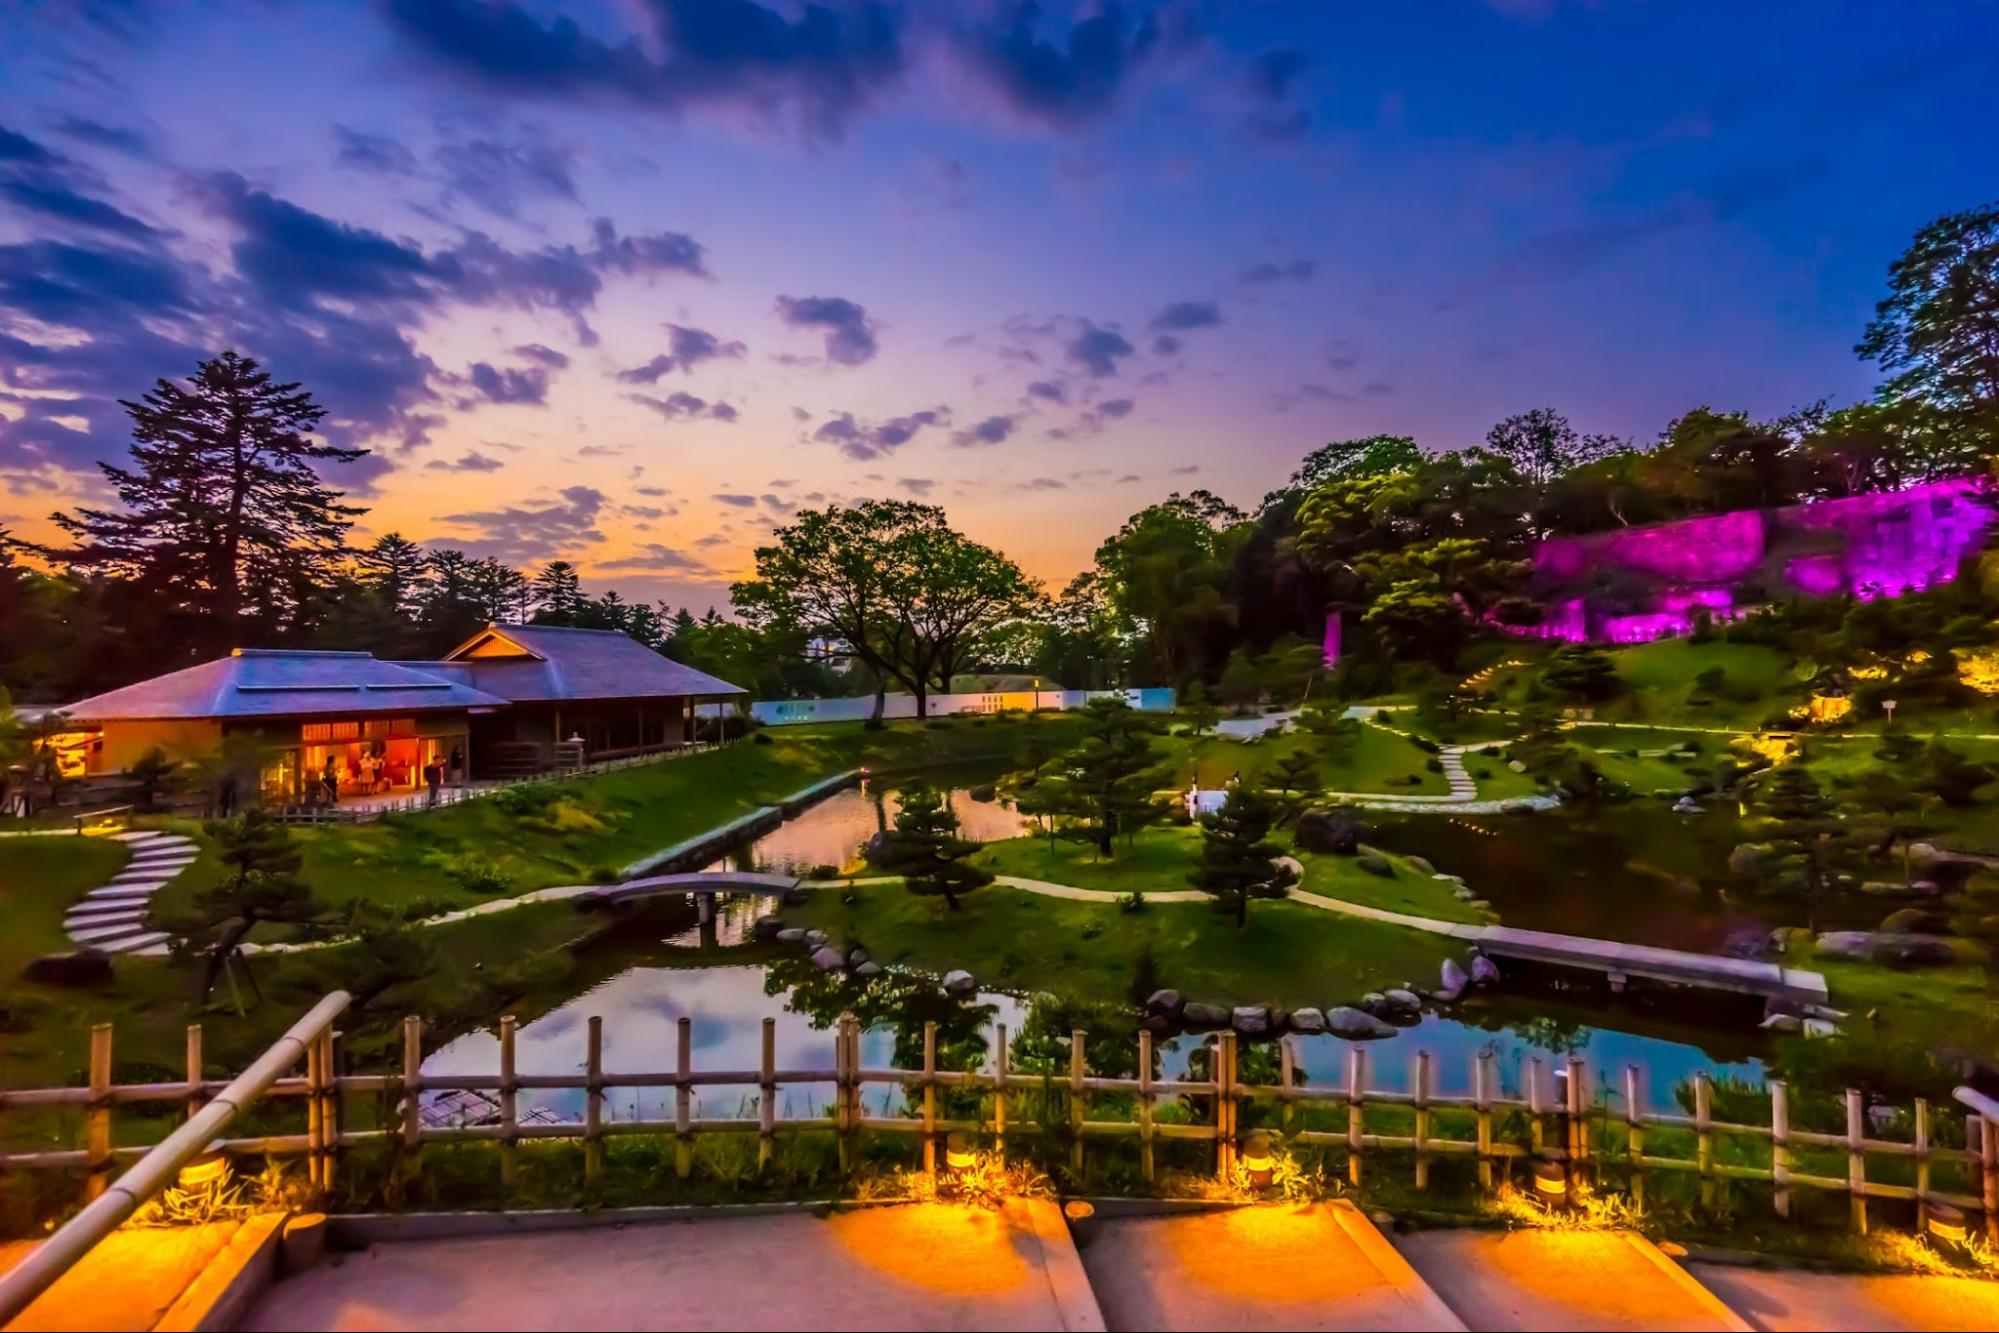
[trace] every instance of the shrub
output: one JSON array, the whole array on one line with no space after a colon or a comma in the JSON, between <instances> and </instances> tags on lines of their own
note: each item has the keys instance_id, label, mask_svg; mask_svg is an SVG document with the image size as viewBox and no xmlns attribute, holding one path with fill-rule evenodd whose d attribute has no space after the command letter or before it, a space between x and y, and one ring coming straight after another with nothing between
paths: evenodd
<instances>
[{"instance_id":1,"label":"shrub","mask_svg":"<svg viewBox=\"0 0 1999 1333\"><path fill-rule=\"evenodd\" d=\"M610 884L617 883L619 879L619 871L614 867L604 864L598 864L589 871L589 881L596 884Z\"/></svg>"},{"instance_id":2,"label":"shrub","mask_svg":"<svg viewBox=\"0 0 1999 1333\"><path fill-rule=\"evenodd\" d=\"M512 876L490 861L477 856L460 856L452 859L447 868L449 873L469 892L482 895L497 895L511 888L514 882Z\"/></svg>"},{"instance_id":3,"label":"shrub","mask_svg":"<svg viewBox=\"0 0 1999 1333\"><path fill-rule=\"evenodd\" d=\"M830 863L821 863L810 867L805 877L814 880L831 880L839 877L838 867Z\"/></svg>"},{"instance_id":4,"label":"shrub","mask_svg":"<svg viewBox=\"0 0 1999 1333\"><path fill-rule=\"evenodd\" d=\"M773 738L766 732L758 731L753 733L751 738L753 743L766 746L774 744Z\"/></svg>"},{"instance_id":5,"label":"shrub","mask_svg":"<svg viewBox=\"0 0 1999 1333\"><path fill-rule=\"evenodd\" d=\"M1118 896L1116 904L1120 911L1126 914L1133 914L1144 910L1146 906L1146 901L1142 892L1137 890Z\"/></svg>"},{"instance_id":6,"label":"shrub","mask_svg":"<svg viewBox=\"0 0 1999 1333\"><path fill-rule=\"evenodd\" d=\"M540 812L560 798L561 794L555 783L536 781L503 788L489 798L506 814L517 817L529 816Z\"/></svg>"},{"instance_id":7,"label":"shrub","mask_svg":"<svg viewBox=\"0 0 1999 1333\"><path fill-rule=\"evenodd\" d=\"M1425 765L1426 770L1432 773L1439 773L1443 772L1443 766L1440 759L1433 758L1427 761Z\"/></svg>"}]
</instances>

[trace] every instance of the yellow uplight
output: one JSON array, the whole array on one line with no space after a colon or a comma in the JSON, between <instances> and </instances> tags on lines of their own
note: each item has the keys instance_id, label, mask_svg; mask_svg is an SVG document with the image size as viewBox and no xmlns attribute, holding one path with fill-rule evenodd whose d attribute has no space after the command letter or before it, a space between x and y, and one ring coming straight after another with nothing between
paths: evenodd
<instances>
[{"instance_id":1,"label":"yellow uplight","mask_svg":"<svg viewBox=\"0 0 1999 1333\"><path fill-rule=\"evenodd\" d=\"M1984 695L1999 695L1999 649L1961 651L1957 656L1960 682L1972 689Z\"/></svg>"}]
</instances>

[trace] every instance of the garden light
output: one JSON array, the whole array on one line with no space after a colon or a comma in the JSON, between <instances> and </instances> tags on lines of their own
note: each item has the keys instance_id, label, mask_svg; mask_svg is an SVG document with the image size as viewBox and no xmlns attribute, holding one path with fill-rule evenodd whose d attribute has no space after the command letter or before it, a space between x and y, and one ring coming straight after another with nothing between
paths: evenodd
<instances>
[{"instance_id":1,"label":"garden light","mask_svg":"<svg viewBox=\"0 0 1999 1333\"><path fill-rule=\"evenodd\" d=\"M1076 1222L1088 1220L1094 1216L1094 1206L1089 1201L1082 1199L1073 1199L1066 1202L1063 1206L1063 1211L1065 1218L1072 1222Z\"/></svg>"},{"instance_id":2,"label":"garden light","mask_svg":"<svg viewBox=\"0 0 1999 1333\"><path fill-rule=\"evenodd\" d=\"M1244 1140L1240 1150L1240 1163L1247 1174L1250 1187L1259 1189L1269 1187L1274 1177L1275 1164L1267 1134L1257 1132L1250 1135Z\"/></svg>"},{"instance_id":3,"label":"garden light","mask_svg":"<svg viewBox=\"0 0 1999 1333\"><path fill-rule=\"evenodd\" d=\"M1556 1207L1566 1203L1568 1195L1568 1180L1562 1164L1552 1160L1537 1160L1533 1167L1533 1183L1536 1197L1547 1207Z\"/></svg>"},{"instance_id":4,"label":"garden light","mask_svg":"<svg viewBox=\"0 0 1999 1333\"><path fill-rule=\"evenodd\" d=\"M946 1141L945 1159L947 1168L953 1171L964 1171L973 1168L977 1161L977 1152L968 1136L960 1132L951 1132Z\"/></svg>"},{"instance_id":5,"label":"garden light","mask_svg":"<svg viewBox=\"0 0 1999 1333\"><path fill-rule=\"evenodd\" d=\"M1932 1239L1954 1245L1963 1245L1969 1236L1963 1211L1954 1206L1941 1203L1929 1203L1926 1210L1926 1229Z\"/></svg>"},{"instance_id":6,"label":"garden light","mask_svg":"<svg viewBox=\"0 0 1999 1333\"><path fill-rule=\"evenodd\" d=\"M230 1164L227 1155L219 1152L209 1152L195 1158L179 1169L175 1182L179 1189L189 1192L211 1191L226 1183L230 1174Z\"/></svg>"}]
</instances>

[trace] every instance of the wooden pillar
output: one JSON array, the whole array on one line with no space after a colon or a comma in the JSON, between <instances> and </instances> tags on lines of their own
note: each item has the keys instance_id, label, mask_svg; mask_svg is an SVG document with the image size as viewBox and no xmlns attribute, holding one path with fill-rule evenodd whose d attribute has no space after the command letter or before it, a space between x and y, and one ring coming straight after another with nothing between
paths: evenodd
<instances>
[{"instance_id":1,"label":"wooden pillar","mask_svg":"<svg viewBox=\"0 0 1999 1333\"><path fill-rule=\"evenodd\" d=\"M1494 1058L1490 1051L1480 1051L1475 1058L1473 1070L1473 1091L1476 1126L1476 1150L1480 1186L1484 1190L1492 1190L1494 1182L1491 1103L1493 1082Z\"/></svg>"},{"instance_id":2,"label":"wooden pillar","mask_svg":"<svg viewBox=\"0 0 1999 1333\"><path fill-rule=\"evenodd\" d=\"M1085 1096L1083 1082L1086 1073L1085 1034L1082 1029L1072 1030L1068 1107L1068 1116L1071 1135L1071 1167L1080 1185L1084 1162L1083 1133Z\"/></svg>"},{"instance_id":3,"label":"wooden pillar","mask_svg":"<svg viewBox=\"0 0 1999 1333\"><path fill-rule=\"evenodd\" d=\"M924 1026L922 1105L923 1131L923 1168L933 1182L936 1174L936 1039L937 1025L933 1020Z\"/></svg>"},{"instance_id":4,"label":"wooden pillar","mask_svg":"<svg viewBox=\"0 0 1999 1333\"><path fill-rule=\"evenodd\" d=\"M1430 1099L1431 1059L1428 1050L1419 1050L1414 1057L1412 1080L1414 1115L1415 1186L1418 1190L1427 1190L1429 1182L1429 1142L1431 1125Z\"/></svg>"},{"instance_id":5,"label":"wooden pillar","mask_svg":"<svg viewBox=\"0 0 1999 1333\"><path fill-rule=\"evenodd\" d=\"M422 1019L415 1015L407 1015L403 1021L402 1105L402 1137L405 1148L415 1150L420 1142L422 1125L420 1096L422 1083Z\"/></svg>"},{"instance_id":6,"label":"wooden pillar","mask_svg":"<svg viewBox=\"0 0 1999 1333\"><path fill-rule=\"evenodd\" d=\"M1716 1202L1717 1191L1714 1173L1714 1138L1712 1130L1712 1080L1706 1071L1696 1074L1695 1087L1695 1123L1697 1138L1697 1167L1701 1202L1712 1208Z\"/></svg>"},{"instance_id":7,"label":"wooden pillar","mask_svg":"<svg viewBox=\"0 0 1999 1333\"><path fill-rule=\"evenodd\" d=\"M191 1118L198 1113L205 1101L203 1072L204 1064L202 1024L188 1025L186 1036L186 1072L187 1088L186 1105L187 1115Z\"/></svg>"},{"instance_id":8,"label":"wooden pillar","mask_svg":"<svg viewBox=\"0 0 1999 1333\"><path fill-rule=\"evenodd\" d=\"M1772 1108L1772 1161L1773 1207L1779 1217L1787 1219L1791 1216L1792 1197L1790 1183L1792 1158L1790 1120L1787 1083L1774 1079L1767 1082Z\"/></svg>"},{"instance_id":9,"label":"wooden pillar","mask_svg":"<svg viewBox=\"0 0 1999 1333\"><path fill-rule=\"evenodd\" d=\"M761 1074L759 1088L759 1169L766 1172L770 1167L774 1151L777 1086L775 1075L775 1018L765 1017L761 1026Z\"/></svg>"},{"instance_id":10,"label":"wooden pillar","mask_svg":"<svg viewBox=\"0 0 1999 1333\"><path fill-rule=\"evenodd\" d=\"M691 1057L691 1018L682 1017L677 1020L675 1107L676 1155L676 1172L679 1180L691 1179L693 1164Z\"/></svg>"},{"instance_id":11,"label":"wooden pillar","mask_svg":"<svg viewBox=\"0 0 1999 1333\"><path fill-rule=\"evenodd\" d=\"M1004 1023L996 1026L994 1081L994 1102L993 1117L995 1141L995 1151L1004 1161L1006 1133L1006 1104L1008 1093L1008 1033Z\"/></svg>"},{"instance_id":12,"label":"wooden pillar","mask_svg":"<svg viewBox=\"0 0 1999 1333\"><path fill-rule=\"evenodd\" d=\"M1152 1032L1141 1027L1138 1034L1138 1080L1139 1084L1137 1112L1139 1128L1141 1169L1142 1178L1149 1184L1154 1180L1155 1172L1152 1076Z\"/></svg>"},{"instance_id":13,"label":"wooden pillar","mask_svg":"<svg viewBox=\"0 0 1999 1333\"><path fill-rule=\"evenodd\" d=\"M1865 1154L1863 1146L1865 1122L1862 1094L1858 1089L1847 1089L1846 1094L1846 1135L1851 1226L1855 1233L1865 1235L1868 1229L1868 1211L1865 1190Z\"/></svg>"},{"instance_id":14,"label":"wooden pillar","mask_svg":"<svg viewBox=\"0 0 1999 1333\"><path fill-rule=\"evenodd\" d=\"M605 1096L602 1060L603 1021L601 1016L593 1015L588 1018L586 1033L586 1062L585 1147L584 1160L586 1180L593 1180L602 1172L602 1115Z\"/></svg>"},{"instance_id":15,"label":"wooden pillar","mask_svg":"<svg viewBox=\"0 0 1999 1333\"><path fill-rule=\"evenodd\" d=\"M110 1023L92 1025L90 1033L88 1075L90 1099L85 1119L85 1148L89 1173L85 1187L86 1198L94 1200L104 1193L109 1183L113 1144L112 1107L110 1099L113 1062L113 1028Z\"/></svg>"},{"instance_id":16,"label":"wooden pillar","mask_svg":"<svg viewBox=\"0 0 1999 1333\"><path fill-rule=\"evenodd\" d=\"M1644 1124L1642 1072L1636 1063L1630 1063L1625 1068L1625 1085L1627 1132L1627 1154L1630 1165L1629 1189L1634 1209L1642 1211L1644 1207L1644 1167L1643 1163L1645 1132Z\"/></svg>"},{"instance_id":17,"label":"wooden pillar","mask_svg":"<svg viewBox=\"0 0 1999 1333\"><path fill-rule=\"evenodd\" d=\"M1361 1183L1364 1122L1366 1051L1364 1046L1356 1044L1349 1048L1348 1071L1348 1124L1347 1137L1349 1182L1357 1186Z\"/></svg>"},{"instance_id":18,"label":"wooden pillar","mask_svg":"<svg viewBox=\"0 0 1999 1333\"><path fill-rule=\"evenodd\" d=\"M514 1184L517 1172L517 1147L516 1018L510 1014L501 1016L499 1035L501 1146L500 1155L502 1184L510 1187Z\"/></svg>"}]
</instances>

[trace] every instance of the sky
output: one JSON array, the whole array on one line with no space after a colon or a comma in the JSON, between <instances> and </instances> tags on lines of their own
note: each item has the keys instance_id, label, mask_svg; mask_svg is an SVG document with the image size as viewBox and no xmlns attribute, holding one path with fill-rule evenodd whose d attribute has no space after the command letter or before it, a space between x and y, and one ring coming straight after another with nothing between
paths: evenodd
<instances>
[{"instance_id":1,"label":"sky","mask_svg":"<svg viewBox=\"0 0 1999 1333\"><path fill-rule=\"evenodd\" d=\"M231 347L315 392L331 439L371 450L332 478L370 509L358 528L521 563L574 560L591 588L705 610L750 570L753 548L800 507L884 496L925 500L1056 588L1132 513L1172 491L1204 487L1248 508L1325 441L1392 431L1437 450L1472 445L1503 415L1553 405L1582 429L1651 442L1671 418L1701 403L1770 417L1810 401L1866 398L1878 376L1852 353L1896 255L1925 221L1999 196L1999 7L1983 3L1427 2L800 4L785 0L239 0L234 4L24 0L0 14L0 527L46 539L50 511L105 498L96 463L120 458L130 440L118 402Z\"/></svg>"}]
</instances>

